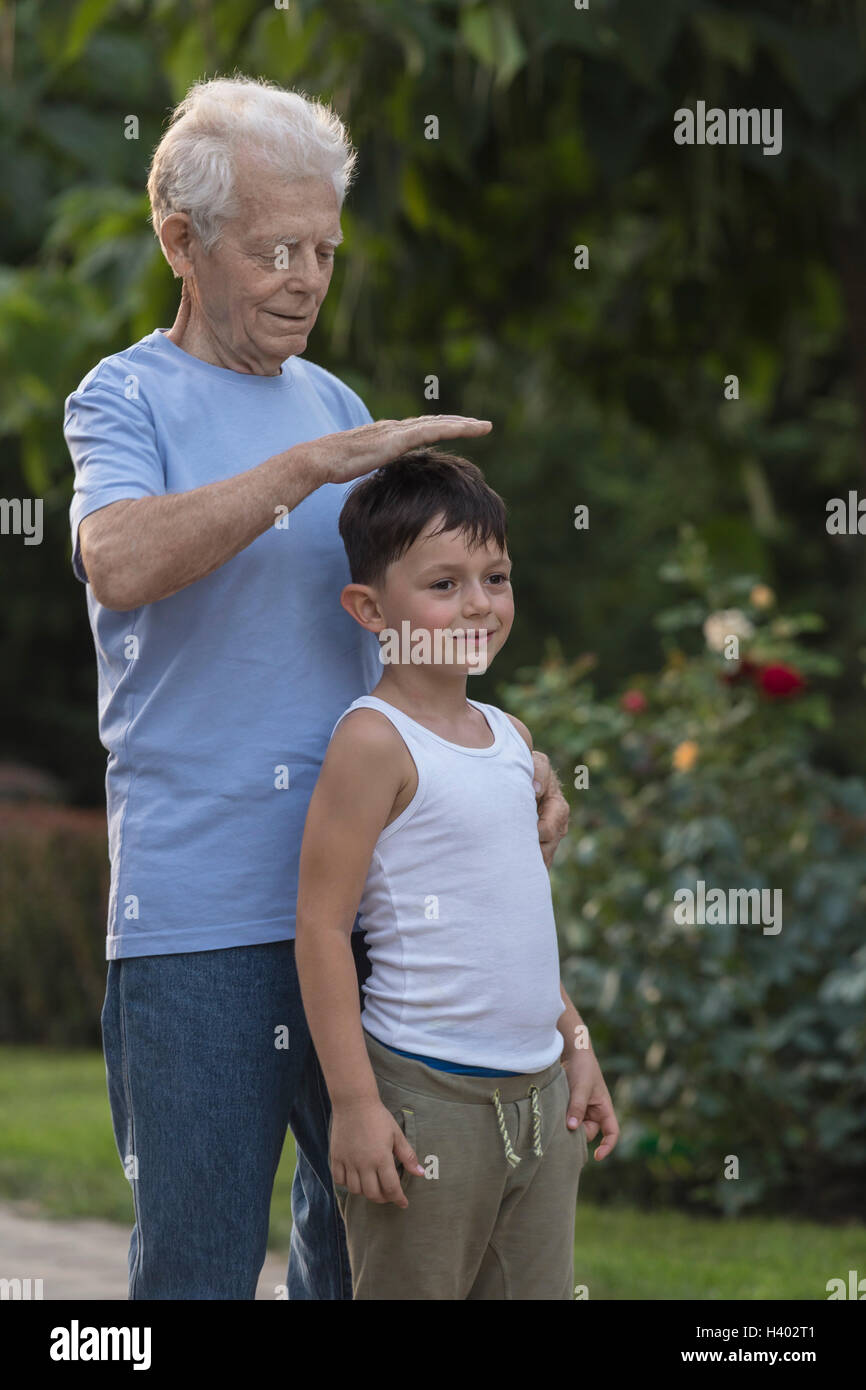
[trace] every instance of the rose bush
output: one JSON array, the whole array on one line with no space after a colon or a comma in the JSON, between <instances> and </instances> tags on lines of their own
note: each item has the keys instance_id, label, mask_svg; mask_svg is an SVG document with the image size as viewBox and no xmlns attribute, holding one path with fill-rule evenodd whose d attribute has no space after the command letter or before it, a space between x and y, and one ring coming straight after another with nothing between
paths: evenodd
<instances>
[{"instance_id":1,"label":"rose bush","mask_svg":"<svg viewBox=\"0 0 866 1390\"><path fill-rule=\"evenodd\" d=\"M628 698L597 698L589 679L593 656L568 660L555 648L545 665L499 691L500 704L526 721L538 746L549 752L572 804L571 827L552 870L564 979L589 1027L621 1120L622 1136L614 1161L592 1171L592 1197L669 1200L731 1214L753 1206L831 1215L863 1209L862 1176L866 1153L866 856L866 789L859 780L838 778L813 761L811 743L832 716L825 686L838 668L805 638L821 629L819 617L781 615L772 592L749 575L723 580L712 573L699 540L688 530L664 576L688 592L659 618L661 669L630 680ZM674 894L699 882L722 889L781 889L782 930L769 936L760 924L680 925L674 920ZM718 638L739 633L739 659L727 661Z\"/></svg>"}]
</instances>

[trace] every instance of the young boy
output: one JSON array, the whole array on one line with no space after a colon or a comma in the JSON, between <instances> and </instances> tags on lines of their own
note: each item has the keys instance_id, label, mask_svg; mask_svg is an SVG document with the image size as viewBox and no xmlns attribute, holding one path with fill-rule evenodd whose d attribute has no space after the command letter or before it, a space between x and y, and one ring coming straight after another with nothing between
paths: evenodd
<instances>
[{"instance_id":1,"label":"young boy","mask_svg":"<svg viewBox=\"0 0 866 1390\"><path fill-rule=\"evenodd\" d=\"M355 1299L572 1299L574 1218L580 1172L588 1157L585 1128L568 1129L569 1084L561 1062L566 1038L560 1017L578 1018L559 981L557 940L549 882L538 839L530 733L518 719L466 697L466 677L489 662L506 642L514 617L504 504L474 464L448 453L418 449L361 480L347 498L339 521L353 579L340 601L359 624L389 640L389 659L374 693L356 700L335 725L307 817L300 860L296 952L304 1005L331 1099L331 1168L347 1235ZM358 906L371 962L362 1014L349 938Z\"/></svg>"}]
</instances>

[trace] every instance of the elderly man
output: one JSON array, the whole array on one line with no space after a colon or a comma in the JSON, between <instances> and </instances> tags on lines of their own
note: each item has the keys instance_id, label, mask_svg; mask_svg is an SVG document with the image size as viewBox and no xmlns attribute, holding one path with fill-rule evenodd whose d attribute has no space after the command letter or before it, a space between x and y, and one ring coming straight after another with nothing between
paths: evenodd
<instances>
[{"instance_id":1,"label":"elderly man","mask_svg":"<svg viewBox=\"0 0 866 1390\"><path fill-rule=\"evenodd\" d=\"M268 83L232 78L194 84L154 153L148 184L153 224L166 259L183 286L177 321L98 363L66 402L65 434L76 472L71 518L74 572L85 583L98 664L100 738L109 753L106 778L111 876L107 939L108 978L102 1019L109 1094L117 1144L134 1197L135 1219L129 1254L130 1299L252 1299L266 1250L271 1190L288 1126L298 1143L287 1295L295 1299L351 1299L350 1262L328 1170L328 1097L303 1014L292 945L300 845L307 808L333 725L352 700L371 690L381 674L377 642L343 611L338 596L350 577L336 522L351 482L421 444L487 433L491 422L446 415L374 422L359 397L330 373L302 357L332 276L342 203L356 160L343 124L328 108ZM547 863L567 825L567 807L545 757L537 754L540 835ZM368 970L361 932L355 934L359 982Z\"/></svg>"}]
</instances>

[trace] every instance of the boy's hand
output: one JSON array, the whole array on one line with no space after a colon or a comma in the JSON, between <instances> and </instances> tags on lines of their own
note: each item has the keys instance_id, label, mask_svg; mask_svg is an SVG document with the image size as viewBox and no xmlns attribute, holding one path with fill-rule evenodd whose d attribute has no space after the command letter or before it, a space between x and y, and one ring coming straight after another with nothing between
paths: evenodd
<instances>
[{"instance_id":1,"label":"boy's hand","mask_svg":"<svg viewBox=\"0 0 866 1390\"><path fill-rule=\"evenodd\" d=\"M616 1146L620 1132L611 1098L594 1051L586 1048L576 1048L564 1057L563 1063L571 1092L566 1122L569 1129L575 1129L580 1122L584 1123L588 1142L601 1131L603 1138L594 1153L595 1160L601 1160Z\"/></svg>"},{"instance_id":2,"label":"boy's hand","mask_svg":"<svg viewBox=\"0 0 866 1390\"><path fill-rule=\"evenodd\" d=\"M424 1170L395 1118L378 1099L334 1108L331 1131L330 1158L334 1182L356 1195L362 1195L379 1204L391 1202L402 1208L408 1207L408 1200L402 1190L395 1163L402 1163L407 1172L423 1176Z\"/></svg>"}]
</instances>

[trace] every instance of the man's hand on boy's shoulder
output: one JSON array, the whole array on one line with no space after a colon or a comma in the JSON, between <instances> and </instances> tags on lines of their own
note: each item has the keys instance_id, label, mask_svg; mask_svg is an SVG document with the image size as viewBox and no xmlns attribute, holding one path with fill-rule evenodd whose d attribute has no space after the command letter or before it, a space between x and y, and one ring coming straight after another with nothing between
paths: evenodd
<instances>
[{"instance_id":1,"label":"man's hand on boy's shoulder","mask_svg":"<svg viewBox=\"0 0 866 1390\"><path fill-rule=\"evenodd\" d=\"M568 829L570 808L562 793L559 779L546 754L534 748L531 734L526 725L515 716L508 714L509 719L526 742L532 754L534 765L533 785L538 803L538 821L539 841L545 865L550 868L558 846Z\"/></svg>"},{"instance_id":2,"label":"man's hand on boy's shoulder","mask_svg":"<svg viewBox=\"0 0 866 1390\"><path fill-rule=\"evenodd\" d=\"M409 1203L402 1189L396 1163L401 1163L408 1173L423 1177L424 1170L396 1119L380 1100L357 1100L351 1104L333 1106L330 1145L330 1160L334 1183L379 1204L394 1202L398 1207L407 1208Z\"/></svg>"}]
</instances>

